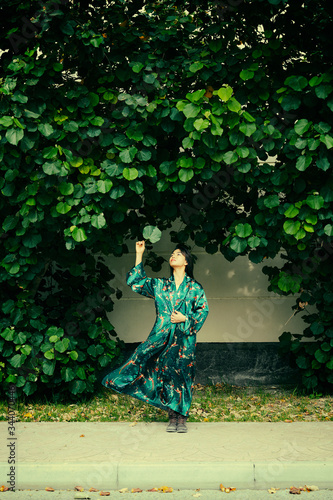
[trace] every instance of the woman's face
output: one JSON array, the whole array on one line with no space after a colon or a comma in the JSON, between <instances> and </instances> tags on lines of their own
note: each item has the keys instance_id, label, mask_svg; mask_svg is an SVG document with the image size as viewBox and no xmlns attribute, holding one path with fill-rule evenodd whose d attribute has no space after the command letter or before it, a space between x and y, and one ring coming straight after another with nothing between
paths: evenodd
<instances>
[{"instance_id":1,"label":"woman's face","mask_svg":"<svg viewBox=\"0 0 333 500\"><path fill-rule=\"evenodd\" d=\"M185 257L179 249L176 249L171 255L169 262L169 263L172 268L179 267L185 267L187 264L186 258Z\"/></svg>"}]
</instances>

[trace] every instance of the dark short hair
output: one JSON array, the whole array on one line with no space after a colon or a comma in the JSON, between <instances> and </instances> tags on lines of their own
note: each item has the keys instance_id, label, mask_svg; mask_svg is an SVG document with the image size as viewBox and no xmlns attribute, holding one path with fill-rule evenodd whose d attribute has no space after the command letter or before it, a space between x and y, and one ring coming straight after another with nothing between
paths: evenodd
<instances>
[{"instance_id":1,"label":"dark short hair","mask_svg":"<svg viewBox=\"0 0 333 500\"><path fill-rule=\"evenodd\" d=\"M178 249L179 250L181 251L182 255L186 258L187 264L185 268L185 271L187 275L193 279L194 279L193 272L193 268L194 264L193 262L193 258L189 249L184 244L180 244L175 247L174 251ZM170 265L171 276L173 273L173 269Z\"/></svg>"}]
</instances>

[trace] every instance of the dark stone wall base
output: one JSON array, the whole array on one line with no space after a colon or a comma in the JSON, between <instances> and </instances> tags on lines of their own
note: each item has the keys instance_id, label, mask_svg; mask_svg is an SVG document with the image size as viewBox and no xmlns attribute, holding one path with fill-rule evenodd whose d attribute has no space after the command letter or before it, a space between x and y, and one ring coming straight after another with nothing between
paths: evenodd
<instances>
[{"instance_id":1,"label":"dark stone wall base","mask_svg":"<svg viewBox=\"0 0 333 500\"><path fill-rule=\"evenodd\" d=\"M207 384L226 383L231 385L246 386L297 385L299 378L299 373L297 369L291 368L288 356L281 357L278 351L279 343L253 343L246 342L242 343L198 343L196 353L196 372L195 383L206 385ZM126 344L126 350L124 354L123 362L130 356L139 343Z\"/></svg>"},{"instance_id":2,"label":"dark stone wall base","mask_svg":"<svg viewBox=\"0 0 333 500\"><path fill-rule=\"evenodd\" d=\"M233 385L243 386L290 385L296 385L299 379L299 374L297 369L291 368L288 355L283 357L278 353L279 343L242 343L197 343L196 366L196 383L207 384L225 383Z\"/></svg>"}]
</instances>

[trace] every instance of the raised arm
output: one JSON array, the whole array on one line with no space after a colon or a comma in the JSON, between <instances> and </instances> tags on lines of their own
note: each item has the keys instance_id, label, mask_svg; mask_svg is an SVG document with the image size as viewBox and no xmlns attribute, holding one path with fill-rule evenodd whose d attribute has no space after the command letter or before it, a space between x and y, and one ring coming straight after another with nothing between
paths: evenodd
<instances>
[{"instance_id":1,"label":"raised arm","mask_svg":"<svg viewBox=\"0 0 333 500\"><path fill-rule=\"evenodd\" d=\"M136 256L135 265L127 274L127 283L131 288L134 292L139 293L146 296L150 298L155 298L155 290L156 278L148 278L144 270L142 262L143 255L145 248L145 241L137 241L136 244Z\"/></svg>"},{"instance_id":2,"label":"raised arm","mask_svg":"<svg viewBox=\"0 0 333 500\"><path fill-rule=\"evenodd\" d=\"M136 242L136 257L135 266L136 266L142 262L143 254L145 250L145 240Z\"/></svg>"}]
</instances>

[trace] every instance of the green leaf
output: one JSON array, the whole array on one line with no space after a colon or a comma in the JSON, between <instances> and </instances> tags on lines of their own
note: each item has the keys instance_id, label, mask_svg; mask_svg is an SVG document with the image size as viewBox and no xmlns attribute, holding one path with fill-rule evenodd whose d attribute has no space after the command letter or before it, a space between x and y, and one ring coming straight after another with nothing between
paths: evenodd
<instances>
[{"instance_id":1,"label":"green leaf","mask_svg":"<svg viewBox=\"0 0 333 500\"><path fill-rule=\"evenodd\" d=\"M132 71L136 73L138 73L144 68L144 64L143 64L140 62L135 62L132 66Z\"/></svg>"},{"instance_id":2,"label":"green leaf","mask_svg":"<svg viewBox=\"0 0 333 500\"><path fill-rule=\"evenodd\" d=\"M61 369L61 375L63 379L65 382L69 382L73 380L75 378L75 374L72 368L67 367Z\"/></svg>"},{"instance_id":3,"label":"green leaf","mask_svg":"<svg viewBox=\"0 0 333 500\"><path fill-rule=\"evenodd\" d=\"M319 195L309 195L305 201L306 204L311 208L315 210L320 210L323 206L325 202L323 197Z\"/></svg>"},{"instance_id":4,"label":"green leaf","mask_svg":"<svg viewBox=\"0 0 333 500\"><path fill-rule=\"evenodd\" d=\"M333 236L333 225L329 224L326 224L324 228L324 231L326 235L330 237Z\"/></svg>"},{"instance_id":5,"label":"green leaf","mask_svg":"<svg viewBox=\"0 0 333 500\"><path fill-rule=\"evenodd\" d=\"M93 226L99 229L103 228L106 224L106 220L103 214L100 214L96 215L96 214L92 216L91 221L92 226Z\"/></svg>"},{"instance_id":6,"label":"green leaf","mask_svg":"<svg viewBox=\"0 0 333 500\"><path fill-rule=\"evenodd\" d=\"M255 248L259 246L260 244L260 238L256 236L250 236L252 237L248 238L248 244L251 248Z\"/></svg>"},{"instance_id":7,"label":"green leaf","mask_svg":"<svg viewBox=\"0 0 333 500\"><path fill-rule=\"evenodd\" d=\"M200 106L196 105L192 103L189 103L184 107L183 112L185 114L186 118L194 118L199 114L201 110Z\"/></svg>"},{"instance_id":8,"label":"green leaf","mask_svg":"<svg viewBox=\"0 0 333 500\"><path fill-rule=\"evenodd\" d=\"M161 232L156 226L146 226L143 231L143 238L150 241L151 243L155 243L159 241L161 238L162 233Z\"/></svg>"},{"instance_id":9,"label":"green leaf","mask_svg":"<svg viewBox=\"0 0 333 500\"><path fill-rule=\"evenodd\" d=\"M198 61L193 63L192 63L189 68L190 72L194 73L198 71L204 67L202 66L204 66L202 62Z\"/></svg>"},{"instance_id":10,"label":"green leaf","mask_svg":"<svg viewBox=\"0 0 333 500\"><path fill-rule=\"evenodd\" d=\"M312 157L310 156L301 156L297 159L296 164L296 168L300 171L305 171L309 166L312 162Z\"/></svg>"},{"instance_id":11,"label":"green leaf","mask_svg":"<svg viewBox=\"0 0 333 500\"><path fill-rule=\"evenodd\" d=\"M84 229L82 228L75 227L72 232L72 236L75 241L80 242L85 241L87 238L86 234Z\"/></svg>"},{"instance_id":12,"label":"green leaf","mask_svg":"<svg viewBox=\"0 0 333 500\"><path fill-rule=\"evenodd\" d=\"M126 168L128 167L124 168L123 173L124 178L129 181L136 179L138 176L138 170L135 168Z\"/></svg>"},{"instance_id":13,"label":"green leaf","mask_svg":"<svg viewBox=\"0 0 333 500\"><path fill-rule=\"evenodd\" d=\"M25 234L22 241L24 246L28 248L35 248L42 240L42 236L39 234Z\"/></svg>"},{"instance_id":14,"label":"green leaf","mask_svg":"<svg viewBox=\"0 0 333 500\"><path fill-rule=\"evenodd\" d=\"M68 338L63 338L65 339L60 340L57 342L56 342L54 347L56 351L62 353L66 351L69 345L70 341Z\"/></svg>"},{"instance_id":15,"label":"green leaf","mask_svg":"<svg viewBox=\"0 0 333 500\"><path fill-rule=\"evenodd\" d=\"M308 82L306 78L302 76L290 76L285 80L284 84L289 86L290 87L294 90L299 91L301 91L307 86Z\"/></svg>"},{"instance_id":16,"label":"green leaf","mask_svg":"<svg viewBox=\"0 0 333 500\"><path fill-rule=\"evenodd\" d=\"M74 191L74 185L71 183L62 182L59 186L59 190L62 195L71 195Z\"/></svg>"},{"instance_id":17,"label":"green leaf","mask_svg":"<svg viewBox=\"0 0 333 500\"><path fill-rule=\"evenodd\" d=\"M42 167L44 172L48 175L56 175L60 173L61 169L61 162L57 160L57 161L52 162L48 162L44 163Z\"/></svg>"},{"instance_id":18,"label":"green leaf","mask_svg":"<svg viewBox=\"0 0 333 500\"><path fill-rule=\"evenodd\" d=\"M283 272L278 281L278 287L283 291L288 293L289 292L296 293L299 291L302 278L301 276L297 276L291 275L284 273Z\"/></svg>"},{"instance_id":19,"label":"green leaf","mask_svg":"<svg viewBox=\"0 0 333 500\"><path fill-rule=\"evenodd\" d=\"M161 172L167 176L169 176L177 169L177 165L172 161L164 161L164 162L160 164L159 169Z\"/></svg>"},{"instance_id":20,"label":"green leaf","mask_svg":"<svg viewBox=\"0 0 333 500\"><path fill-rule=\"evenodd\" d=\"M98 191L102 193L106 193L110 191L113 185L112 181L108 179L102 180L101 179L97 181L97 187Z\"/></svg>"},{"instance_id":21,"label":"green leaf","mask_svg":"<svg viewBox=\"0 0 333 500\"><path fill-rule=\"evenodd\" d=\"M4 116L0 118L0 125L4 126L6 128L11 127L13 124L13 118L9 116Z\"/></svg>"},{"instance_id":22,"label":"green leaf","mask_svg":"<svg viewBox=\"0 0 333 500\"><path fill-rule=\"evenodd\" d=\"M124 186L120 185L113 188L110 193L110 198L115 199L117 199L121 197L125 194L126 190Z\"/></svg>"},{"instance_id":23,"label":"green leaf","mask_svg":"<svg viewBox=\"0 0 333 500\"><path fill-rule=\"evenodd\" d=\"M68 204L65 202L59 202L56 206L56 211L61 214L65 214L69 212L70 211L72 207Z\"/></svg>"},{"instance_id":24,"label":"green leaf","mask_svg":"<svg viewBox=\"0 0 333 500\"><path fill-rule=\"evenodd\" d=\"M327 99L327 98L330 94L332 92L333 88L331 85L320 85L315 88L315 92L318 98L323 99Z\"/></svg>"},{"instance_id":25,"label":"green leaf","mask_svg":"<svg viewBox=\"0 0 333 500\"><path fill-rule=\"evenodd\" d=\"M192 179L194 175L194 171L192 169L188 168L186 169L180 169L178 173L179 179L183 182L187 182Z\"/></svg>"},{"instance_id":26,"label":"green leaf","mask_svg":"<svg viewBox=\"0 0 333 500\"><path fill-rule=\"evenodd\" d=\"M318 219L317 215L313 214L310 214L306 216L305 221L310 224L314 225L317 224Z\"/></svg>"},{"instance_id":27,"label":"green leaf","mask_svg":"<svg viewBox=\"0 0 333 500\"><path fill-rule=\"evenodd\" d=\"M298 135L302 135L304 133L310 128L311 124L312 123L305 119L301 119L297 121L294 127L295 130Z\"/></svg>"},{"instance_id":28,"label":"green leaf","mask_svg":"<svg viewBox=\"0 0 333 500\"><path fill-rule=\"evenodd\" d=\"M130 128L126 130L126 134L129 139L132 139L138 142L138 141L142 141L144 137L142 130L141 130L137 128Z\"/></svg>"},{"instance_id":29,"label":"green leaf","mask_svg":"<svg viewBox=\"0 0 333 500\"><path fill-rule=\"evenodd\" d=\"M15 216L7 216L4 220L2 224L2 227L5 232L9 231L15 228L19 220L19 217Z\"/></svg>"},{"instance_id":30,"label":"green leaf","mask_svg":"<svg viewBox=\"0 0 333 500\"><path fill-rule=\"evenodd\" d=\"M316 162L317 167L322 170L325 171L327 171L330 167L330 163L328 159L329 158L324 157L319 159Z\"/></svg>"},{"instance_id":31,"label":"green leaf","mask_svg":"<svg viewBox=\"0 0 333 500\"><path fill-rule=\"evenodd\" d=\"M255 124L253 123L243 123L239 126L239 130L248 137L249 137L255 132L257 128Z\"/></svg>"},{"instance_id":32,"label":"green leaf","mask_svg":"<svg viewBox=\"0 0 333 500\"><path fill-rule=\"evenodd\" d=\"M58 153L58 148L53 146L49 146L51 147L44 148L43 153L43 158L48 159L53 159L57 157Z\"/></svg>"},{"instance_id":33,"label":"green leaf","mask_svg":"<svg viewBox=\"0 0 333 500\"><path fill-rule=\"evenodd\" d=\"M228 102L227 105L229 110L238 113L241 109L241 105L235 98L231 98Z\"/></svg>"},{"instance_id":34,"label":"green leaf","mask_svg":"<svg viewBox=\"0 0 333 500\"><path fill-rule=\"evenodd\" d=\"M279 206L280 200L279 201L279 196L276 194L272 195L268 195L270 196L264 198L264 205L268 208L273 208Z\"/></svg>"},{"instance_id":35,"label":"green leaf","mask_svg":"<svg viewBox=\"0 0 333 500\"><path fill-rule=\"evenodd\" d=\"M295 205L290 205L286 211L284 213L285 216L289 218L293 218L297 216L299 213L299 209L294 206Z\"/></svg>"},{"instance_id":36,"label":"green leaf","mask_svg":"<svg viewBox=\"0 0 333 500\"><path fill-rule=\"evenodd\" d=\"M43 136L48 137L52 135L54 131L53 127L50 124L46 123L42 123L38 125L38 129Z\"/></svg>"},{"instance_id":37,"label":"green leaf","mask_svg":"<svg viewBox=\"0 0 333 500\"><path fill-rule=\"evenodd\" d=\"M231 97L233 93L233 89L229 86L225 86L213 92L215 93L213 94L217 93L221 100L225 102L229 100Z\"/></svg>"},{"instance_id":38,"label":"green leaf","mask_svg":"<svg viewBox=\"0 0 333 500\"><path fill-rule=\"evenodd\" d=\"M238 151L228 151L222 155L223 161L228 165L229 165L236 162L239 158L237 152ZM214 156L213 158L216 162L217 160Z\"/></svg>"},{"instance_id":39,"label":"green leaf","mask_svg":"<svg viewBox=\"0 0 333 500\"><path fill-rule=\"evenodd\" d=\"M301 226L301 225L300 221L287 220L283 225L284 232L290 235L295 235L299 230Z\"/></svg>"},{"instance_id":40,"label":"green leaf","mask_svg":"<svg viewBox=\"0 0 333 500\"><path fill-rule=\"evenodd\" d=\"M240 78L245 81L253 78L254 76L254 72L250 70L242 70L240 73Z\"/></svg>"},{"instance_id":41,"label":"green leaf","mask_svg":"<svg viewBox=\"0 0 333 500\"><path fill-rule=\"evenodd\" d=\"M24 131L22 129L18 129L16 128L14 129L8 129L5 135L6 138L9 143L15 146L23 139L24 135Z\"/></svg>"},{"instance_id":42,"label":"green leaf","mask_svg":"<svg viewBox=\"0 0 333 500\"><path fill-rule=\"evenodd\" d=\"M194 127L195 127L197 131L201 131L205 129L209 126L210 123L209 120L200 118L194 121Z\"/></svg>"},{"instance_id":43,"label":"green leaf","mask_svg":"<svg viewBox=\"0 0 333 500\"><path fill-rule=\"evenodd\" d=\"M322 364L326 363L330 358L330 357L329 353L325 352L322 351L324 350L318 349L317 349L314 354L315 357L318 362Z\"/></svg>"},{"instance_id":44,"label":"green leaf","mask_svg":"<svg viewBox=\"0 0 333 500\"><path fill-rule=\"evenodd\" d=\"M24 363L26 359L26 355L22 354L15 354L9 361L10 365L14 367L14 368L18 368L22 366Z\"/></svg>"},{"instance_id":45,"label":"green leaf","mask_svg":"<svg viewBox=\"0 0 333 500\"><path fill-rule=\"evenodd\" d=\"M120 159L125 163L131 163L133 160L138 150L136 147L133 146L123 151L119 154Z\"/></svg>"},{"instance_id":46,"label":"green leaf","mask_svg":"<svg viewBox=\"0 0 333 500\"><path fill-rule=\"evenodd\" d=\"M63 127L64 129L65 130L69 132L74 132L78 131L79 127L77 123L73 121L68 121L70 122L65 122Z\"/></svg>"},{"instance_id":47,"label":"green leaf","mask_svg":"<svg viewBox=\"0 0 333 500\"><path fill-rule=\"evenodd\" d=\"M206 91L204 89L202 90L198 90L194 92L191 92L186 94L186 98L192 102L196 102L200 100L204 95Z\"/></svg>"},{"instance_id":48,"label":"green leaf","mask_svg":"<svg viewBox=\"0 0 333 500\"><path fill-rule=\"evenodd\" d=\"M12 97L12 99L14 102L18 102L24 104L28 102L28 97L21 93L22 92L16 91L15 92Z\"/></svg>"},{"instance_id":49,"label":"green leaf","mask_svg":"<svg viewBox=\"0 0 333 500\"><path fill-rule=\"evenodd\" d=\"M253 231L251 225L247 223L243 224L241 223L237 225L236 225L235 229L236 235L240 237L241 238L246 238L251 235L252 231Z\"/></svg>"},{"instance_id":50,"label":"green leaf","mask_svg":"<svg viewBox=\"0 0 333 500\"><path fill-rule=\"evenodd\" d=\"M70 382L70 389L73 394L76 395L84 392L86 388L86 383L82 380L77 380L77 379Z\"/></svg>"},{"instance_id":51,"label":"green leaf","mask_svg":"<svg viewBox=\"0 0 333 500\"><path fill-rule=\"evenodd\" d=\"M52 361L48 359L44 359L42 363L42 369L45 374L51 376L54 374L55 367L56 365L56 361Z\"/></svg>"},{"instance_id":52,"label":"green leaf","mask_svg":"<svg viewBox=\"0 0 333 500\"><path fill-rule=\"evenodd\" d=\"M230 248L237 253L242 253L247 247L247 240L241 238L237 236L235 237L233 237L230 242Z\"/></svg>"},{"instance_id":53,"label":"green leaf","mask_svg":"<svg viewBox=\"0 0 333 500\"><path fill-rule=\"evenodd\" d=\"M328 148L326 149L331 149L333 146L333 137L329 135L320 135L320 141ZM6 135L7 137L7 134Z\"/></svg>"},{"instance_id":54,"label":"green leaf","mask_svg":"<svg viewBox=\"0 0 333 500\"><path fill-rule=\"evenodd\" d=\"M145 150L140 150L137 155L137 159L140 161L145 162L150 160L152 156L152 154L150 150L144 149Z\"/></svg>"}]
</instances>

